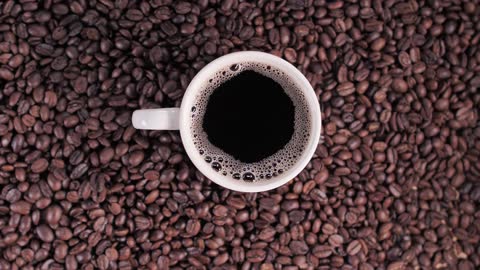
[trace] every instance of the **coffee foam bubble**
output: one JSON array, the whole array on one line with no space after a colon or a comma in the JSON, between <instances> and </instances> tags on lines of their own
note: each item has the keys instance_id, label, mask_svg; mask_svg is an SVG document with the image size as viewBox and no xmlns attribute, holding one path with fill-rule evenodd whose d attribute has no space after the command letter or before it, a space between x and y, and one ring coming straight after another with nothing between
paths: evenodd
<instances>
[{"instance_id":1,"label":"coffee foam bubble","mask_svg":"<svg viewBox=\"0 0 480 270\"><path fill-rule=\"evenodd\" d=\"M204 161L209 164L216 171L226 176L229 175L235 179L242 179L246 181L257 181L274 177L283 173L291 168L302 154L310 136L311 123L308 117L309 111L305 96L300 88L282 71L268 65L252 62L243 62L218 70L205 84L202 91L197 95L195 105L190 109L192 119L191 130L194 144L198 152L204 157ZM274 80L280 84L292 101L295 107L294 128L294 132L289 142L280 150L274 154L257 162L251 163L241 162L212 144L208 140L207 135L203 130L202 124L209 98L213 91L222 84L235 76L245 70L251 70L257 72Z\"/></svg>"}]
</instances>

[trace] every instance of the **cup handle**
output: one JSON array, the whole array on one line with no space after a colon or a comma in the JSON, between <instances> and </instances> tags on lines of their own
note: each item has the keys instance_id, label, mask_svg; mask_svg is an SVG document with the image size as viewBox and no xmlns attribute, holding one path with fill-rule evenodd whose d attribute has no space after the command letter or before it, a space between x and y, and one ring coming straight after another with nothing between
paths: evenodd
<instances>
[{"instance_id":1,"label":"cup handle","mask_svg":"<svg viewBox=\"0 0 480 270\"><path fill-rule=\"evenodd\" d=\"M161 108L159 109L148 109L138 110L134 111L132 117L132 121L134 128L138 129L149 130L179 130L179 118L180 108Z\"/></svg>"}]
</instances>

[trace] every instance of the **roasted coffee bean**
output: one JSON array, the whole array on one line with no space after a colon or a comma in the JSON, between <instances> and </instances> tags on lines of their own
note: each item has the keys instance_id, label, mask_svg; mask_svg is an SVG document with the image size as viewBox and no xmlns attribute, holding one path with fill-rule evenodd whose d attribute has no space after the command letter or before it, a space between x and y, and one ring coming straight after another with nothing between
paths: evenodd
<instances>
[{"instance_id":1,"label":"roasted coffee bean","mask_svg":"<svg viewBox=\"0 0 480 270\"><path fill-rule=\"evenodd\" d=\"M261 262L265 259L266 255L266 251L261 249L253 249L246 252L246 260L252 263L257 263Z\"/></svg>"},{"instance_id":2,"label":"roasted coffee bean","mask_svg":"<svg viewBox=\"0 0 480 270\"><path fill-rule=\"evenodd\" d=\"M334 234L329 237L328 241L330 245L330 246L335 247L341 246L343 243L343 237L337 234Z\"/></svg>"},{"instance_id":3,"label":"roasted coffee bean","mask_svg":"<svg viewBox=\"0 0 480 270\"><path fill-rule=\"evenodd\" d=\"M74 167L70 176L73 179L77 179L81 177L87 172L89 167L88 164L84 163L82 163Z\"/></svg>"},{"instance_id":4,"label":"roasted coffee bean","mask_svg":"<svg viewBox=\"0 0 480 270\"><path fill-rule=\"evenodd\" d=\"M361 251L361 244L359 240L355 240L351 242L350 242L347 247L346 250L347 253L351 256L355 255Z\"/></svg>"},{"instance_id":5,"label":"roasted coffee bean","mask_svg":"<svg viewBox=\"0 0 480 270\"><path fill-rule=\"evenodd\" d=\"M39 225L35 230L36 234L38 237L38 238L44 242L51 242L54 240L54 236L53 232L50 227L49 227L46 225Z\"/></svg>"},{"instance_id":6,"label":"roasted coffee bean","mask_svg":"<svg viewBox=\"0 0 480 270\"><path fill-rule=\"evenodd\" d=\"M52 205L46 209L45 218L46 222L51 225L57 225L60 220L62 214L62 210L60 206L54 205Z\"/></svg>"},{"instance_id":7,"label":"roasted coffee bean","mask_svg":"<svg viewBox=\"0 0 480 270\"><path fill-rule=\"evenodd\" d=\"M480 174L479 111L480 100L478 2L446 3L437 0L382 3L378 1L148 1L59 1L6 1L0 4L0 139L0 268L75 269L79 268L226 269L480 269L478 225L480 188L477 180ZM268 192L243 194L223 189L210 181L191 164L177 132L135 130L129 121L134 109L179 106L188 83L201 68L219 56L241 50L263 51L282 57L304 73L318 96L322 111L322 139L312 160L301 173L283 186Z\"/></svg>"},{"instance_id":8,"label":"roasted coffee bean","mask_svg":"<svg viewBox=\"0 0 480 270\"><path fill-rule=\"evenodd\" d=\"M14 79L14 75L12 71L6 68L0 68L0 79L7 80L5 81L10 81Z\"/></svg>"},{"instance_id":9,"label":"roasted coffee bean","mask_svg":"<svg viewBox=\"0 0 480 270\"><path fill-rule=\"evenodd\" d=\"M312 251L312 254L316 257L320 259L330 257L333 252L332 247L331 247L327 245L318 245L320 246L315 246Z\"/></svg>"},{"instance_id":10,"label":"roasted coffee bean","mask_svg":"<svg viewBox=\"0 0 480 270\"><path fill-rule=\"evenodd\" d=\"M48 165L48 160L44 158L40 158L40 159L35 160L32 165L31 169L33 173L39 173L43 172L47 170L49 163Z\"/></svg>"},{"instance_id":11,"label":"roasted coffee bean","mask_svg":"<svg viewBox=\"0 0 480 270\"><path fill-rule=\"evenodd\" d=\"M10 210L15 213L17 213L23 215L27 215L30 213L32 205L29 202L21 200L15 202L10 205Z\"/></svg>"},{"instance_id":12,"label":"roasted coffee bean","mask_svg":"<svg viewBox=\"0 0 480 270\"><path fill-rule=\"evenodd\" d=\"M337 88L338 94L341 96L347 96L352 94L355 92L355 88L353 83L349 82L343 82L345 83L341 83Z\"/></svg>"}]
</instances>

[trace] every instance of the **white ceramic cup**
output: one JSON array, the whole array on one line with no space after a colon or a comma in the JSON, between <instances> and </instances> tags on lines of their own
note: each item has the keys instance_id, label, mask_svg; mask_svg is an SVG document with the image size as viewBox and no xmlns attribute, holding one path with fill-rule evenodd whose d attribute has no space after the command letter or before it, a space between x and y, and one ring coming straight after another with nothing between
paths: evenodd
<instances>
[{"instance_id":1,"label":"white ceramic cup","mask_svg":"<svg viewBox=\"0 0 480 270\"><path fill-rule=\"evenodd\" d=\"M276 56L261 52L247 51L228 54L216 59L204 67L193 79L186 90L180 108L167 108L135 110L132 117L133 126L138 129L151 130L179 130L185 150L193 163L204 175L217 184L235 191L248 192L260 192L276 188L288 182L301 172L311 159L319 142L321 130L321 113L317 97L309 82L301 72L288 62ZM234 179L229 175L225 176L215 170L206 162L194 144L191 130L192 124L190 111L196 100L197 96L204 88L210 78L221 69L243 62L254 62L271 66L287 74L290 80L303 92L308 108L309 115L303 117L310 117L310 136L300 157L298 157L295 164L281 174L268 179L264 179L252 182Z\"/></svg>"}]
</instances>

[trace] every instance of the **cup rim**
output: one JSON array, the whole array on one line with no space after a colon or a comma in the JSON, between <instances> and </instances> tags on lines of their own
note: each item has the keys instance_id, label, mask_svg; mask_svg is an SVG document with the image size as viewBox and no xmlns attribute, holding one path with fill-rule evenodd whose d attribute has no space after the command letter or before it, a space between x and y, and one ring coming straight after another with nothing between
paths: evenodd
<instances>
[{"instance_id":1,"label":"cup rim","mask_svg":"<svg viewBox=\"0 0 480 270\"><path fill-rule=\"evenodd\" d=\"M195 76L189 84L183 97L180 109L180 132L183 144L188 156L199 171L216 184L235 191L246 192L260 192L270 190L278 187L288 182L298 175L306 166L312 157L316 149L319 142L321 130L321 113L318 99L311 85L302 73L294 66L281 58L271 54L255 51L242 51L224 55L214 60L201 69ZM228 176L223 175L214 170L204 161L202 156L198 153L193 141L190 129L190 109L194 104L196 96L204 84L206 79L219 70L219 67L225 67L240 62L246 61L257 62L272 65L288 74L291 78L304 92L311 116L311 136L301 156L292 167L280 175L268 180L262 180L254 182L247 182L240 180L236 180Z\"/></svg>"}]
</instances>

